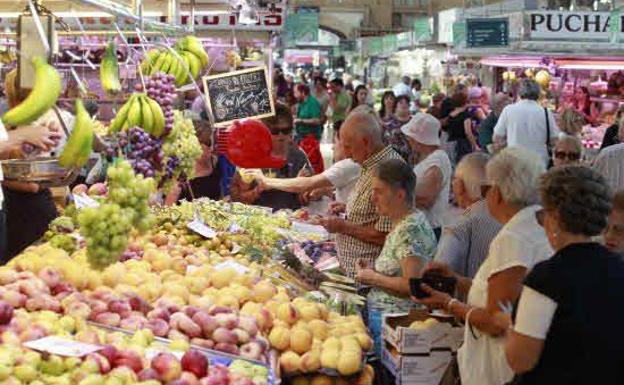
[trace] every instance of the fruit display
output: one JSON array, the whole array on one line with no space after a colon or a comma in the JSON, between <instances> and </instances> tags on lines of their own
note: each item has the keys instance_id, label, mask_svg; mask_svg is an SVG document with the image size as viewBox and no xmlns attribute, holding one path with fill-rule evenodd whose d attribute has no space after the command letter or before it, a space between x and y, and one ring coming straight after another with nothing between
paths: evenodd
<instances>
[{"instance_id":1,"label":"fruit display","mask_svg":"<svg viewBox=\"0 0 624 385\"><path fill-rule=\"evenodd\" d=\"M189 82L189 73L195 80L199 77L202 71L208 64L209 58L200 40L193 36L185 36L177 41L173 49L159 48L154 48L147 52L145 60L141 64L141 71L147 75L153 75L158 72L170 75L174 77L176 86L181 86Z\"/></svg>"},{"instance_id":2,"label":"fruit display","mask_svg":"<svg viewBox=\"0 0 624 385\"><path fill-rule=\"evenodd\" d=\"M5 113L1 118L5 126L15 127L32 123L48 111L56 102L60 95L62 87L60 75L56 69L52 66L42 57L36 56L32 60L35 70L34 86L28 96L19 104Z\"/></svg>"},{"instance_id":3,"label":"fruit display","mask_svg":"<svg viewBox=\"0 0 624 385\"><path fill-rule=\"evenodd\" d=\"M80 99L76 99L75 105L76 113L73 129L59 157L59 164L64 167L81 167L86 164L92 151L94 138L93 122Z\"/></svg>"},{"instance_id":4,"label":"fruit display","mask_svg":"<svg viewBox=\"0 0 624 385\"><path fill-rule=\"evenodd\" d=\"M227 50L225 53L226 62L230 67L235 69L239 67L242 63L242 59L238 53L236 51L232 50Z\"/></svg>"},{"instance_id":5,"label":"fruit display","mask_svg":"<svg viewBox=\"0 0 624 385\"><path fill-rule=\"evenodd\" d=\"M116 49L114 42L112 41L107 45L100 67L100 80L102 85L102 89L108 94L116 95L121 91L121 84L119 74L119 67Z\"/></svg>"},{"instance_id":6,"label":"fruit display","mask_svg":"<svg viewBox=\"0 0 624 385\"><path fill-rule=\"evenodd\" d=\"M156 101L160 105L165 117L165 125L164 134L167 135L170 133L173 126L173 120L174 114L173 103L177 95L175 92L175 78L171 75L167 75L158 71L146 81L145 87L146 87L145 91L149 97ZM142 91L142 85L138 83L136 87L140 91Z\"/></svg>"}]
</instances>

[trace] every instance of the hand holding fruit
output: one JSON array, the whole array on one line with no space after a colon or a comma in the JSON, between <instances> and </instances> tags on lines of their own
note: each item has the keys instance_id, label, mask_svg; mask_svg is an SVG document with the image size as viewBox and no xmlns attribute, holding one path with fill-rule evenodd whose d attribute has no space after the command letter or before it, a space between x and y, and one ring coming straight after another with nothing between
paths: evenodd
<instances>
[{"instance_id":1,"label":"hand holding fruit","mask_svg":"<svg viewBox=\"0 0 624 385\"><path fill-rule=\"evenodd\" d=\"M328 216L330 217L319 218L319 224L324 227L328 232L333 233L340 233L344 232L344 229L346 225L346 221L340 217Z\"/></svg>"},{"instance_id":2,"label":"hand holding fruit","mask_svg":"<svg viewBox=\"0 0 624 385\"><path fill-rule=\"evenodd\" d=\"M451 296L443 292L438 291L425 284L421 284L421 289L429 295L427 297L421 298L411 297L414 301L425 305L431 309L446 309L447 305L452 298Z\"/></svg>"},{"instance_id":3,"label":"hand holding fruit","mask_svg":"<svg viewBox=\"0 0 624 385\"><path fill-rule=\"evenodd\" d=\"M32 124L30 125L20 127L11 133L11 136L15 135L20 143L27 143L46 151L54 147L58 144L59 134L59 128L48 125Z\"/></svg>"},{"instance_id":4,"label":"hand holding fruit","mask_svg":"<svg viewBox=\"0 0 624 385\"><path fill-rule=\"evenodd\" d=\"M358 267L357 272L357 279L360 283L370 285L375 285L376 279L379 274L374 270L372 268L366 267Z\"/></svg>"}]
</instances>

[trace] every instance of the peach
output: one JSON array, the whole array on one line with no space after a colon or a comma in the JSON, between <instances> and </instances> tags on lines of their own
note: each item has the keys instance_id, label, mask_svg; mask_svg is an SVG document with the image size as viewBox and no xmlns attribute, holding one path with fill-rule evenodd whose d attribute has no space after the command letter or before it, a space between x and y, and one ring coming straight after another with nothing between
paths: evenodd
<instances>
[{"instance_id":1,"label":"peach","mask_svg":"<svg viewBox=\"0 0 624 385\"><path fill-rule=\"evenodd\" d=\"M264 303L271 299L277 294L277 290L273 284L267 280L263 280L254 285L252 293L252 300L259 303Z\"/></svg>"},{"instance_id":2,"label":"peach","mask_svg":"<svg viewBox=\"0 0 624 385\"><path fill-rule=\"evenodd\" d=\"M238 348L235 344L221 343L217 343L214 348L216 350L235 355L239 355L239 350Z\"/></svg>"},{"instance_id":3,"label":"peach","mask_svg":"<svg viewBox=\"0 0 624 385\"><path fill-rule=\"evenodd\" d=\"M190 373L194 374L197 378L201 378L207 375L208 369L208 359L204 354L199 352L195 350L192 350L185 353L181 360L181 365L183 370Z\"/></svg>"},{"instance_id":4,"label":"peach","mask_svg":"<svg viewBox=\"0 0 624 385\"><path fill-rule=\"evenodd\" d=\"M62 278L59 272L55 268L51 267L45 267L39 271L38 276L43 281L51 288L55 286L60 283Z\"/></svg>"},{"instance_id":5,"label":"peach","mask_svg":"<svg viewBox=\"0 0 624 385\"><path fill-rule=\"evenodd\" d=\"M107 187L106 184L102 183L95 183L88 188L87 193L88 195L93 196L101 196L106 195L107 191ZM77 189L75 188L82 185L78 185L73 188Z\"/></svg>"},{"instance_id":6,"label":"peach","mask_svg":"<svg viewBox=\"0 0 624 385\"><path fill-rule=\"evenodd\" d=\"M215 343L213 340L200 338L192 338L190 342L191 344L202 348L209 349L213 349L215 345Z\"/></svg>"},{"instance_id":7,"label":"peach","mask_svg":"<svg viewBox=\"0 0 624 385\"><path fill-rule=\"evenodd\" d=\"M276 326L271 331L268 338L270 342L271 346L280 351L284 351L288 349L290 345L290 330L284 327Z\"/></svg>"},{"instance_id":8,"label":"peach","mask_svg":"<svg viewBox=\"0 0 624 385\"><path fill-rule=\"evenodd\" d=\"M219 327L214 331L212 335L212 339L217 343L223 343L238 344L238 336L233 331L223 327Z\"/></svg>"},{"instance_id":9,"label":"peach","mask_svg":"<svg viewBox=\"0 0 624 385\"><path fill-rule=\"evenodd\" d=\"M219 325L216 320L205 312L200 310L193 315L192 319L195 323L201 327L202 331L204 337L210 337L214 331Z\"/></svg>"},{"instance_id":10,"label":"peach","mask_svg":"<svg viewBox=\"0 0 624 385\"><path fill-rule=\"evenodd\" d=\"M161 353L152 359L150 366L158 372L161 381L166 382L172 381L176 379L181 375L182 369L181 365L177 358L173 354L167 353Z\"/></svg>"},{"instance_id":11,"label":"peach","mask_svg":"<svg viewBox=\"0 0 624 385\"><path fill-rule=\"evenodd\" d=\"M185 334L179 331L174 329L170 329L167 335L167 338L171 340L176 340L189 341L189 337Z\"/></svg>"},{"instance_id":12,"label":"peach","mask_svg":"<svg viewBox=\"0 0 624 385\"><path fill-rule=\"evenodd\" d=\"M156 319L160 319L165 321L168 322L170 321L170 315L168 311L164 308L156 308L147 313L147 317L149 320Z\"/></svg>"},{"instance_id":13,"label":"peach","mask_svg":"<svg viewBox=\"0 0 624 385\"><path fill-rule=\"evenodd\" d=\"M312 350L302 355L301 360L301 368L302 372L307 373L312 373L317 371L321 368L320 353L319 351Z\"/></svg>"},{"instance_id":14,"label":"peach","mask_svg":"<svg viewBox=\"0 0 624 385\"><path fill-rule=\"evenodd\" d=\"M292 351L287 351L282 353L279 360L280 366L284 373L288 374L295 373L301 371L301 357L296 353Z\"/></svg>"},{"instance_id":15,"label":"peach","mask_svg":"<svg viewBox=\"0 0 624 385\"><path fill-rule=\"evenodd\" d=\"M237 315L236 314L228 313L219 313L214 316L215 320L219 325L220 326L229 329L233 329L238 326L239 320Z\"/></svg>"},{"instance_id":16,"label":"peach","mask_svg":"<svg viewBox=\"0 0 624 385\"><path fill-rule=\"evenodd\" d=\"M258 360L262 358L263 351L262 347L259 343L255 341L251 341L241 346L239 350L241 356L249 359Z\"/></svg>"},{"instance_id":17,"label":"peach","mask_svg":"<svg viewBox=\"0 0 624 385\"><path fill-rule=\"evenodd\" d=\"M290 349L299 354L303 354L307 352L311 349L312 345L313 339L312 333L306 329L302 328L295 328L291 330L290 337Z\"/></svg>"},{"instance_id":18,"label":"peach","mask_svg":"<svg viewBox=\"0 0 624 385\"><path fill-rule=\"evenodd\" d=\"M238 328L236 328L231 331L237 336L237 344L242 344L246 343L250 341L250 337L249 333L245 330Z\"/></svg>"},{"instance_id":19,"label":"peach","mask_svg":"<svg viewBox=\"0 0 624 385\"><path fill-rule=\"evenodd\" d=\"M126 330L136 331L147 327L147 320L142 316L133 315L129 317L122 319L119 324L119 327Z\"/></svg>"},{"instance_id":20,"label":"peach","mask_svg":"<svg viewBox=\"0 0 624 385\"><path fill-rule=\"evenodd\" d=\"M253 317L239 316L239 323L238 327L244 330L248 333L250 337L255 337L255 336L258 332L258 321Z\"/></svg>"},{"instance_id":21,"label":"peach","mask_svg":"<svg viewBox=\"0 0 624 385\"><path fill-rule=\"evenodd\" d=\"M120 315L116 313L106 312L98 314L97 314L94 319L95 322L98 323L108 326L116 327L119 326L121 319Z\"/></svg>"},{"instance_id":22,"label":"peach","mask_svg":"<svg viewBox=\"0 0 624 385\"><path fill-rule=\"evenodd\" d=\"M147 323L147 328L148 328L152 331L155 336L162 337L166 337L169 331L169 325L165 320L157 318L153 318L155 319L150 319Z\"/></svg>"},{"instance_id":23,"label":"peach","mask_svg":"<svg viewBox=\"0 0 624 385\"><path fill-rule=\"evenodd\" d=\"M276 318L291 325L293 325L297 321L299 317L299 313L293 305L289 303L283 303L278 306L277 311Z\"/></svg>"},{"instance_id":24,"label":"peach","mask_svg":"<svg viewBox=\"0 0 624 385\"><path fill-rule=\"evenodd\" d=\"M189 338L202 337L202 330L200 326L194 322L185 313L179 312L171 315L170 323L170 327L178 330L186 334Z\"/></svg>"}]
</instances>

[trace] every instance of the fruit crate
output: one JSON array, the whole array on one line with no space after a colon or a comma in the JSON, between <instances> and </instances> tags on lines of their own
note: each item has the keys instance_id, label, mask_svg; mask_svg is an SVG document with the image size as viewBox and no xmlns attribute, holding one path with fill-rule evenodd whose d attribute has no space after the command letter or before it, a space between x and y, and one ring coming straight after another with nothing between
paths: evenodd
<instances>
[{"instance_id":1,"label":"fruit crate","mask_svg":"<svg viewBox=\"0 0 624 385\"><path fill-rule=\"evenodd\" d=\"M276 369L277 365L277 356L275 351L269 350L267 360L269 364L259 361L215 350L205 348L191 344L190 347L193 350L199 351L207 356L211 365L219 364L227 366L235 360L239 360L266 367L268 370L268 385L278 385L280 382L277 377L276 373L278 373ZM91 321L87 321L89 325L111 332L120 332L128 335L132 335L136 332L120 328L108 326ZM170 339L154 336L154 340L162 343L168 345L172 342ZM150 354L158 353L156 351L152 351ZM175 352L170 352L175 355Z\"/></svg>"}]
</instances>

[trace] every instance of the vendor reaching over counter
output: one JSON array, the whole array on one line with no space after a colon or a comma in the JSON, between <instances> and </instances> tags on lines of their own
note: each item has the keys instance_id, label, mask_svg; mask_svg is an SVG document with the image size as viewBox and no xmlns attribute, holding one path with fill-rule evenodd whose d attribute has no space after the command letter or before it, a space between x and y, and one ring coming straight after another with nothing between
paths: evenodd
<instances>
[{"instance_id":1,"label":"vendor reaching over counter","mask_svg":"<svg viewBox=\"0 0 624 385\"><path fill-rule=\"evenodd\" d=\"M346 157L361 165L362 169L361 174L355 186L350 199L344 208L347 218L333 217L322 218L320 222L329 232L338 234L336 238L339 259L341 267L350 277L355 277L356 267L362 265L372 265L381 252L387 234L392 228L392 222L388 217L380 216L373 202L372 182L376 168L383 162L392 159L402 160L401 156L389 146L384 146L382 139L382 132L378 117L373 113L356 111L350 114L341 129L340 136Z\"/></svg>"},{"instance_id":2,"label":"vendor reaching over counter","mask_svg":"<svg viewBox=\"0 0 624 385\"><path fill-rule=\"evenodd\" d=\"M279 104L276 107L276 115L262 120L271 132L273 151L273 155L277 157L285 157L287 161L285 166L277 170L267 170L266 173L274 175L278 178L294 178L299 176L312 174L312 168L305 153L293 143L293 118L287 107ZM290 209L295 210L301 207L301 201L296 193L281 191L265 191L261 183L254 182L246 183L238 172L233 177L230 187L231 198L234 201L268 207L278 210L283 209Z\"/></svg>"},{"instance_id":3,"label":"vendor reaching over counter","mask_svg":"<svg viewBox=\"0 0 624 385\"><path fill-rule=\"evenodd\" d=\"M288 179L284 178L272 178L265 176L260 170L251 170L246 172L258 179L265 190L274 189L294 193L308 193L311 199L319 198L328 189L335 190L335 197L337 202L346 204L352 190L360 174L361 166L350 159L345 157L340 138L340 127L343 122L336 122L334 125L334 159L336 163L322 173L307 177L302 176Z\"/></svg>"}]
</instances>

